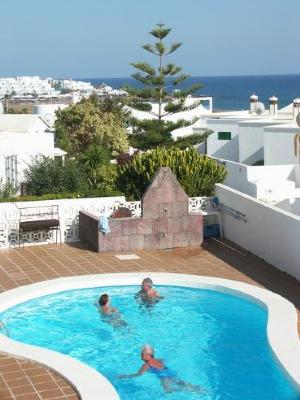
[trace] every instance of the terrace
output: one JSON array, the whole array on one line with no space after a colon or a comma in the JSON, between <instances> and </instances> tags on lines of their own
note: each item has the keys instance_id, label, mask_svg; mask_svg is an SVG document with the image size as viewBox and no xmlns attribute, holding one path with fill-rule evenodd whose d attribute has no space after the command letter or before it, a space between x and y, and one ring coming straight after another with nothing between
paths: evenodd
<instances>
[{"instance_id":1,"label":"terrace","mask_svg":"<svg viewBox=\"0 0 300 400\"><path fill-rule=\"evenodd\" d=\"M48 237L36 232L32 236L25 235L25 247L16 247L18 234L16 215L18 209L10 210L11 205L7 203L3 211L7 221L2 232L2 246L0 262L0 293L17 287L58 278L109 273L144 273L150 275L159 272L207 276L234 280L266 288L283 296L295 304L300 318L300 282L226 240L210 238L203 241L203 218L214 217L218 218L223 209L240 224L244 224L247 220L245 215L219 203L219 208L215 208L213 198L188 198L172 173L166 168L161 168L146 191L141 202L125 203L132 211L132 218L110 218L110 232L106 236L99 232L99 216L117 209L124 204L125 198L61 200L61 222L65 241L64 245L44 244ZM74 400L80 398L75 389L63 376L38 363L0 352L0 400L31 400ZM116 256L133 252L137 257L121 259ZM40 218L45 212L40 204L36 206ZM63 373L67 375L71 365L69 360ZM79 239L77 232L84 242L73 242ZM17 353L27 358L27 353ZM52 369L58 365L53 360ZM30 246L31 242L36 242L34 246ZM297 328L300 334L300 322ZM45 359L36 359L43 363ZM55 207L48 204L47 208Z\"/></svg>"},{"instance_id":2,"label":"terrace","mask_svg":"<svg viewBox=\"0 0 300 400\"><path fill-rule=\"evenodd\" d=\"M76 276L100 273L133 272L169 272L211 276L235 280L263 287L280 294L292 302L296 307L300 316L300 283L286 274L276 269L262 260L226 241L217 241L213 239L207 239L200 248L186 249L134 251L141 259L120 261L115 257L118 253L94 253L81 244L65 244L61 246L51 245L40 245L28 247L24 249L10 249L1 251L0 272L0 292L21 286L45 280L68 276ZM0 400L63 400L74 400L78 398L75 390L63 378L47 368L38 364L1 353L0 358ZM298 322L298 332L300 333L300 317Z\"/></svg>"}]
</instances>

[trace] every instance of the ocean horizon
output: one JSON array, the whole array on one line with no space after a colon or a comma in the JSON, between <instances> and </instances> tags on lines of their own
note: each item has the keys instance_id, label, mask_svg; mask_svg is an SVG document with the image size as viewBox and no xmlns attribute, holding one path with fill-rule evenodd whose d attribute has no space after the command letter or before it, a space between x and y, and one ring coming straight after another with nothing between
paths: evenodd
<instances>
[{"instance_id":1,"label":"ocean horizon","mask_svg":"<svg viewBox=\"0 0 300 400\"><path fill-rule=\"evenodd\" d=\"M268 98L274 95L279 98L279 109L291 103L296 97L300 97L300 74L289 75L247 75L190 77L182 84L178 88L183 89L195 83L202 83L203 87L195 95L209 96L213 97L214 110L240 110L249 108L249 97L254 93L259 97L259 101L263 102L268 107ZM117 89L129 84L136 87L141 87L141 84L130 77L122 77L118 78L76 78L76 80L88 81L95 85L103 83Z\"/></svg>"}]
</instances>

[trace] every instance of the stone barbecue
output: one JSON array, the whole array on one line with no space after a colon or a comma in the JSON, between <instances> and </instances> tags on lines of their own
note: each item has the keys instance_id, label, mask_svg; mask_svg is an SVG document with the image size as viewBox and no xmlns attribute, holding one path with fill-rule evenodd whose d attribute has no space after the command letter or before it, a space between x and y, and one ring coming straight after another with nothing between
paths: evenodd
<instances>
[{"instance_id":1,"label":"stone barbecue","mask_svg":"<svg viewBox=\"0 0 300 400\"><path fill-rule=\"evenodd\" d=\"M142 217L138 218L109 218L110 233L104 234L99 231L99 217L90 213L84 211L80 211L79 216L79 234L81 241L87 244L94 250L98 252L162 249L180 247L200 247L203 240L203 218L201 213L189 213L189 199L181 186L169 168L164 167L159 169L143 196L142 201Z\"/></svg>"}]
</instances>

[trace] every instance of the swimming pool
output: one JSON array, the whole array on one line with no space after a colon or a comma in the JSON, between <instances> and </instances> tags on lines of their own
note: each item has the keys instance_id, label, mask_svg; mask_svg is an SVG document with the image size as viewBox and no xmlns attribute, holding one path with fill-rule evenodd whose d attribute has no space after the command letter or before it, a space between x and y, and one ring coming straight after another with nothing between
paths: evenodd
<instances>
[{"instance_id":1,"label":"swimming pool","mask_svg":"<svg viewBox=\"0 0 300 400\"><path fill-rule=\"evenodd\" d=\"M195 289L173 286L169 287L163 286L159 288L165 298L151 310L140 308L133 298L137 288L133 286L97 288L69 291L35 299L5 311L1 315L13 339L54 350L71 356L80 360L101 372L113 383L122 399L162 399L167 398L171 400L206 399L282 399L292 400L299 399L299 394L293 387L275 361L272 353L269 349L266 330L267 322L267 312L260 306L240 297L227 293L203 289ZM141 364L140 357L140 347L146 343L151 343L155 348L157 357L162 359L180 378L203 387L207 390L207 394L199 396L195 393L174 393L165 395L157 378L151 374L130 380L118 380L117 375L135 372ZM94 303L102 292L108 292L128 323L128 328L116 329L101 319ZM134 283L141 279L137 276Z\"/></svg>"}]
</instances>

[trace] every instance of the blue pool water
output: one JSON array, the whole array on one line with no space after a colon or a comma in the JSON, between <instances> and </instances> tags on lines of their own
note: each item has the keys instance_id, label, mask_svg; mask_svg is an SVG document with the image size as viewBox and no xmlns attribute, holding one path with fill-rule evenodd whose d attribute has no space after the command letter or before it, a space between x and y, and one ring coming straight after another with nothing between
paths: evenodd
<instances>
[{"instance_id":1,"label":"blue pool water","mask_svg":"<svg viewBox=\"0 0 300 400\"><path fill-rule=\"evenodd\" d=\"M214 291L164 286L157 288L165 298L151 309L141 308L133 298L139 287L125 286L68 291L39 298L14 307L3 313L0 317L9 330L11 338L30 344L37 345L69 355L84 362L104 374L115 386L122 400L197 400L299 400L300 396L275 361L268 345L266 334L267 314L265 310L247 300ZM176 373L179 378L206 389L206 394L180 391L165 395L157 377L150 373L134 379L119 380L117 374L135 373L142 364L140 357L141 346L147 342L155 348L156 357L164 360L165 364ZM94 304L101 293L109 293L113 303L122 313L122 317L129 325L124 328L115 328L102 318Z\"/></svg>"}]
</instances>

